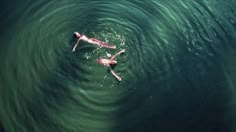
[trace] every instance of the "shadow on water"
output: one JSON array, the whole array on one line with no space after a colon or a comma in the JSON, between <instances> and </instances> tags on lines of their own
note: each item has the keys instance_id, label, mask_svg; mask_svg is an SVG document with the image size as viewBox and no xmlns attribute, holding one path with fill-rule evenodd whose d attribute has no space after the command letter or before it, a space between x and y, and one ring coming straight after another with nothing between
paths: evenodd
<instances>
[{"instance_id":1,"label":"shadow on water","mask_svg":"<svg viewBox=\"0 0 236 132\"><path fill-rule=\"evenodd\" d=\"M191 14L188 14L186 18L191 21L187 24L193 25L191 31L190 29L184 33L182 33L180 28L177 36L169 35L174 41L170 44L175 46L175 59L168 65L173 65L173 69L169 69L167 73L163 74L162 72L153 72L154 76L152 78L156 77L154 82L147 78L139 79L136 83L131 80L127 80L131 82L126 88L130 89L135 88L135 92L129 95L122 105L118 115L118 123L121 123L119 131L130 132L181 132L185 131L192 132L226 132L235 130L232 125L232 117L227 117L228 107L232 95L225 73L224 59L222 57L227 55L231 48L235 47L235 25L222 27L222 25L232 25L228 21L220 22L214 26L214 21L211 25L214 31L215 28L217 36L213 37L209 30L205 30L204 32L209 35L210 41L202 37L193 42L191 37L192 31L195 36L202 35L200 30L197 25L204 23L200 16L198 21L191 18ZM206 14L211 14L213 20L219 17L220 11L209 13L207 9L211 9L211 11L218 6L217 4L201 5L205 3L199 2L199 7L194 7L201 9L201 6L205 6L205 10L200 10ZM217 33L220 29L229 31L222 36L222 33ZM193 8L195 2L189 2L188 8ZM226 2L225 4L220 4L229 10L231 9ZM231 105L230 109L235 110L235 105ZM166 23L165 26L169 26L174 23ZM166 9L171 3L166 2ZM159 65L167 66L160 61ZM181 16L183 12L178 12L178 15ZM233 14L233 21L235 21L235 14ZM161 52L163 51L157 50L155 52ZM208 26L206 22L204 26ZM186 27L190 25L182 25ZM190 37L186 37L187 33ZM236 74L235 70L232 74ZM175 7L179 6L177 3ZM167 57L163 55L162 57Z\"/></svg>"},{"instance_id":2,"label":"shadow on water","mask_svg":"<svg viewBox=\"0 0 236 132\"><path fill-rule=\"evenodd\" d=\"M136 91L126 100L119 112L118 117L118 121L124 129L120 131L129 132L145 132L143 131L152 132L182 132L180 131L203 132L220 132L229 131L227 119L225 119L225 113L227 110L227 104L229 101L229 92L226 86L228 85L224 77L224 71L220 65L211 64L202 66L198 69L196 66L202 61L200 60L194 62L194 58L189 57L192 55L183 53L178 58L184 58L174 65L181 69L178 71L171 70L168 77L162 78L162 80L158 79L154 82L143 79L125 88L131 88L135 87ZM161 74L156 73L156 77L161 76Z\"/></svg>"}]
</instances>

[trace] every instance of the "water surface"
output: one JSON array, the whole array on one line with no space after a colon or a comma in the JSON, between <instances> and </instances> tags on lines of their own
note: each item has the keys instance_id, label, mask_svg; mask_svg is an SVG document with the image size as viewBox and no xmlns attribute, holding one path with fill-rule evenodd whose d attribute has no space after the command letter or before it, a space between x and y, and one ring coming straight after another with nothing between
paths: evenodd
<instances>
[{"instance_id":1,"label":"water surface","mask_svg":"<svg viewBox=\"0 0 236 132\"><path fill-rule=\"evenodd\" d=\"M0 34L1 38L0 57L0 106L0 114L2 127L8 132L79 132L157 132L188 132L221 132L234 131L233 125L236 119L235 112L235 66L236 18L236 3L231 0L204 0L200 2L191 0L187 1L182 0L172 1L151 0L147 1L132 0L122 1L96 0L70 0L52 1L38 0L37 2L28 0L24 2L3 2L0 11ZM117 46L116 50L102 48L83 42L79 44L76 52L72 53L72 49L77 39L72 35L75 30L90 37L94 37ZM118 64L113 68L123 80L119 82L112 76L107 67L96 63L96 59L102 57L106 58L107 53L113 54L125 48L125 53L117 57Z\"/></svg>"}]
</instances>

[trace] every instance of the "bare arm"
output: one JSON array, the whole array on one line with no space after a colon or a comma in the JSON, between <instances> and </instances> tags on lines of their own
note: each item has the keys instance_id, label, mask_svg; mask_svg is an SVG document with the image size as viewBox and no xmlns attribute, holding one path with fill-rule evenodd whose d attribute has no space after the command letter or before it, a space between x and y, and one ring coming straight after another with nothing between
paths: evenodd
<instances>
[{"instance_id":1,"label":"bare arm","mask_svg":"<svg viewBox=\"0 0 236 132\"><path fill-rule=\"evenodd\" d=\"M113 71L111 67L109 67L109 68L111 72L116 78L117 80L121 81L122 79Z\"/></svg>"},{"instance_id":2,"label":"bare arm","mask_svg":"<svg viewBox=\"0 0 236 132\"><path fill-rule=\"evenodd\" d=\"M77 42L73 48L72 52L74 52L79 43L79 42L81 38L81 36L77 41Z\"/></svg>"},{"instance_id":3,"label":"bare arm","mask_svg":"<svg viewBox=\"0 0 236 132\"><path fill-rule=\"evenodd\" d=\"M122 49L121 51L112 56L110 60L114 60L116 56L120 55L120 54L125 52L125 49Z\"/></svg>"}]
</instances>

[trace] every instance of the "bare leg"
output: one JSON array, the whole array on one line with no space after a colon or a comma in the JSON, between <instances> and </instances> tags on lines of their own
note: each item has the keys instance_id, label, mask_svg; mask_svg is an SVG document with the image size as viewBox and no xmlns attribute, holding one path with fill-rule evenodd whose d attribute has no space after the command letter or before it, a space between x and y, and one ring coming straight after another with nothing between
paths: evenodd
<instances>
[{"instance_id":1,"label":"bare leg","mask_svg":"<svg viewBox=\"0 0 236 132\"><path fill-rule=\"evenodd\" d=\"M101 41L95 38L91 38L89 39L95 42L95 44L96 44L102 47L111 48L112 49L116 49L116 45L112 45Z\"/></svg>"},{"instance_id":2,"label":"bare leg","mask_svg":"<svg viewBox=\"0 0 236 132\"><path fill-rule=\"evenodd\" d=\"M117 80L121 81L122 79L113 71L111 67L109 67L109 68L111 72L115 77Z\"/></svg>"},{"instance_id":3,"label":"bare leg","mask_svg":"<svg viewBox=\"0 0 236 132\"><path fill-rule=\"evenodd\" d=\"M72 52L74 52L79 43L80 39L80 37L77 41L77 42L73 48Z\"/></svg>"},{"instance_id":4,"label":"bare leg","mask_svg":"<svg viewBox=\"0 0 236 132\"><path fill-rule=\"evenodd\" d=\"M112 56L110 60L114 60L116 56L120 55L120 54L125 52L125 49L122 49L121 51Z\"/></svg>"},{"instance_id":5,"label":"bare leg","mask_svg":"<svg viewBox=\"0 0 236 132\"><path fill-rule=\"evenodd\" d=\"M101 41L95 38L89 38L89 39L98 43L103 43Z\"/></svg>"},{"instance_id":6,"label":"bare leg","mask_svg":"<svg viewBox=\"0 0 236 132\"><path fill-rule=\"evenodd\" d=\"M116 49L116 45L113 45L102 42L102 43L99 44L103 47L104 47L112 49Z\"/></svg>"}]
</instances>

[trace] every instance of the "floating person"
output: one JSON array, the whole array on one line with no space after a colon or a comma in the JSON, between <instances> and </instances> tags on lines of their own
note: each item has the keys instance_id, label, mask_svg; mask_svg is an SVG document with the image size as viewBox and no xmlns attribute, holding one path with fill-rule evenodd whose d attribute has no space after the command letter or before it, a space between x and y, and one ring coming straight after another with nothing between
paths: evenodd
<instances>
[{"instance_id":1,"label":"floating person","mask_svg":"<svg viewBox=\"0 0 236 132\"><path fill-rule=\"evenodd\" d=\"M77 42L74 47L72 51L73 52L74 52L79 43L80 40L83 40L89 43L97 45L103 47L107 48L116 49L116 45L112 45L101 41L95 38L89 38L86 36L77 32L74 32L74 35L78 38Z\"/></svg>"},{"instance_id":2,"label":"floating person","mask_svg":"<svg viewBox=\"0 0 236 132\"><path fill-rule=\"evenodd\" d=\"M115 60L116 56L120 55L120 54L125 52L125 49L122 49L122 50L111 57L111 59L105 59L101 58L96 61L100 64L106 65L105 66L109 67L109 68L111 72L115 77L117 80L121 81L122 80L121 77L118 76L111 67L111 65L117 64L117 61Z\"/></svg>"}]
</instances>

